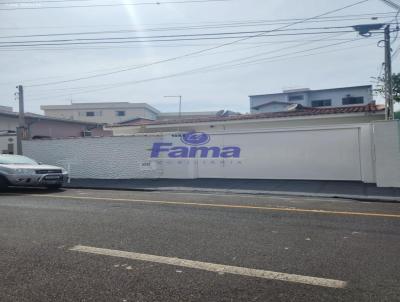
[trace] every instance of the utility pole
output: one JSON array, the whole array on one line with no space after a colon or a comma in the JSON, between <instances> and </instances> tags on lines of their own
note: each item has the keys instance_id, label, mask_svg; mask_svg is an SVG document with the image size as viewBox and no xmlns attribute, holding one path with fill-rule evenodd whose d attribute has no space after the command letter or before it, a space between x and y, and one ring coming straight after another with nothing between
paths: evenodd
<instances>
[{"instance_id":1,"label":"utility pole","mask_svg":"<svg viewBox=\"0 0 400 302\"><path fill-rule=\"evenodd\" d=\"M386 120L394 120L394 109L393 98L392 75L392 71L391 52L390 29L390 25L386 25L384 32L385 57L385 78L384 76L385 84L385 114Z\"/></svg>"},{"instance_id":2,"label":"utility pole","mask_svg":"<svg viewBox=\"0 0 400 302\"><path fill-rule=\"evenodd\" d=\"M393 120L394 118L393 92L392 72L391 55L390 26L391 25L387 24L384 31L385 39L384 37L385 47L385 114L386 120ZM400 5L391 0L381 0L385 3L391 7L397 10L396 19L400 11ZM399 27L397 24L396 30L399 31Z\"/></svg>"},{"instance_id":3,"label":"utility pole","mask_svg":"<svg viewBox=\"0 0 400 302\"><path fill-rule=\"evenodd\" d=\"M179 98L179 118L181 118L182 112L182 96L180 95L174 95L172 96L163 96L166 98Z\"/></svg>"},{"instance_id":4,"label":"utility pole","mask_svg":"<svg viewBox=\"0 0 400 302\"><path fill-rule=\"evenodd\" d=\"M24 86L20 85L16 87L18 89L19 109L19 124L17 128L17 154L19 155L23 155L22 142L23 137L24 139L25 133L25 128L26 130L25 123L24 102L24 94L23 87Z\"/></svg>"},{"instance_id":5,"label":"utility pole","mask_svg":"<svg viewBox=\"0 0 400 302\"><path fill-rule=\"evenodd\" d=\"M181 109L182 105L182 97L180 94L179 99L179 118L181 118L182 112L182 107Z\"/></svg>"},{"instance_id":6,"label":"utility pole","mask_svg":"<svg viewBox=\"0 0 400 302\"><path fill-rule=\"evenodd\" d=\"M357 25L352 27L362 36L369 37L372 35L371 31L378 30L384 27L384 57L385 74L384 78L385 86L384 84L385 100L385 120L393 120L394 118L393 90L392 73L392 60L391 49L390 24L366 24L364 25ZM390 3L391 5L391 0L382 0L386 3ZM399 31L398 26L395 30ZM400 7L397 8L400 10Z\"/></svg>"}]
</instances>

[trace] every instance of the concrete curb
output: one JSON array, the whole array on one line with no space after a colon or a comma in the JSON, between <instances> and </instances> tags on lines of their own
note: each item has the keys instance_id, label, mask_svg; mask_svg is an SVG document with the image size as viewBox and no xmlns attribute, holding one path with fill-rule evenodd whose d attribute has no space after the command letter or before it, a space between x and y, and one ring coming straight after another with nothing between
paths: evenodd
<instances>
[{"instance_id":1,"label":"concrete curb","mask_svg":"<svg viewBox=\"0 0 400 302\"><path fill-rule=\"evenodd\" d=\"M258 195L292 196L309 197L336 198L350 199L362 201L367 201L400 202L400 197L392 196L379 196L357 195L348 194L326 193L297 192L283 191L246 190L224 189L197 188L169 187L148 188L144 187L140 188L122 187L107 187L68 185L64 188L79 189L108 190L130 191L149 192L155 192L159 191L168 192L203 193L220 193L235 194Z\"/></svg>"}]
</instances>

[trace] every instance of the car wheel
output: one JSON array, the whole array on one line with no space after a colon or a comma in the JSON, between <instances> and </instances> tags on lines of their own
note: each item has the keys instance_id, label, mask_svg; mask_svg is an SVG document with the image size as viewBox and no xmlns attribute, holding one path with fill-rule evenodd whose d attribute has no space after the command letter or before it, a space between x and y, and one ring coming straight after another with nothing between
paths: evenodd
<instances>
[{"instance_id":1,"label":"car wheel","mask_svg":"<svg viewBox=\"0 0 400 302\"><path fill-rule=\"evenodd\" d=\"M8 187L8 181L2 176L0 176L0 190L6 190Z\"/></svg>"}]
</instances>

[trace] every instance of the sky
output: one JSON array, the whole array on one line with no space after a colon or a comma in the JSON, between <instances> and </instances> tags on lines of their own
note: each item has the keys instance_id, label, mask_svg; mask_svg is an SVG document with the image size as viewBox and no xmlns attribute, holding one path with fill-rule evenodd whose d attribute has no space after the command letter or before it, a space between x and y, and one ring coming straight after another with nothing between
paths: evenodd
<instances>
[{"instance_id":1,"label":"sky","mask_svg":"<svg viewBox=\"0 0 400 302\"><path fill-rule=\"evenodd\" d=\"M147 0L49 0L1 0L0 8L0 105L18 108L15 98L16 85L24 85L26 111L41 113L40 106L68 104L72 102L145 102L162 111L171 112L178 110L178 99L163 97L170 95L182 95L182 111L202 111L228 109L245 113L249 111L249 95L281 92L283 89L300 88L320 89L336 87L373 84L381 69L384 53L378 43L383 37L382 33L375 33L369 38L359 36L349 25L394 21L395 10L379 0L371 0L317 19L299 23L300 19L305 19L358 2L347 0L238 0L193 2L185 0L172 1L159 0L160 4ZM126 5L52 9L43 7L122 3ZM92 44L21 46L32 40L35 44L73 43L90 42L100 38ZM400 56L393 59L393 72L399 72ZM393 50L400 46L393 32ZM113 43L124 40L116 38L123 38L131 43ZM30 7L41 9L20 9ZM49 40L69 40L55 42Z\"/></svg>"}]
</instances>

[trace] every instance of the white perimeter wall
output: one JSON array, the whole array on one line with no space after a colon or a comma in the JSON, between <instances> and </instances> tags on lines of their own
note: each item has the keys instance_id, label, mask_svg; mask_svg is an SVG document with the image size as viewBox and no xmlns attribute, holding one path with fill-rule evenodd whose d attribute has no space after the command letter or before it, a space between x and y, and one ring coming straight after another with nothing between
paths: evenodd
<instances>
[{"instance_id":1,"label":"white perimeter wall","mask_svg":"<svg viewBox=\"0 0 400 302\"><path fill-rule=\"evenodd\" d=\"M14 152L16 155L17 151L16 140L16 136L12 135L3 135L5 136L0 136L0 154L4 153L2 152L8 150L8 146L9 144L13 144Z\"/></svg>"},{"instance_id":2,"label":"white perimeter wall","mask_svg":"<svg viewBox=\"0 0 400 302\"><path fill-rule=\"evenodd\" d=\"M377 168L376 173L377 183L383 186L392 187L400 187L400 121L394 122L386 122L382 121L374 124L373 137L376 160L376 166Z\"/></svg>"},{"instance_id":3,"label":"white perimeter wall","mask_svg":"<svg viewBox=\"0 0 400 302\"><path fill-rule=\"evenodd\" d=\"M237 146L241 148L241 157L236 159L215 159L211 158L201 159L170 159L165 156L158 159L150 159L150 153L153 142L169 142L176 146L184 146L178 137L170 133L164 135L97 138L88 138L57 140L24 141L25 154L42 162L70 167L72 178L99 178L103 179L118 178L235 178L262 179L297 179L320 180L353 180L374 183L379 175L378 185L400 186L400 169L389 173L399 174L399 178L388 178L386 170L400 166L399 122L383 123L376 124L358 124L334 126L306 127L294 129L274 129L219 132L210 133L211 139L207 146ZM381 139L380 130L386 134L388 128L392 135L398 139ZM382 148L386 150L385 156L376 156L376 152L382 152ZM375 141L379 139L379 146Z\"/></svg>"}]
</instances>

